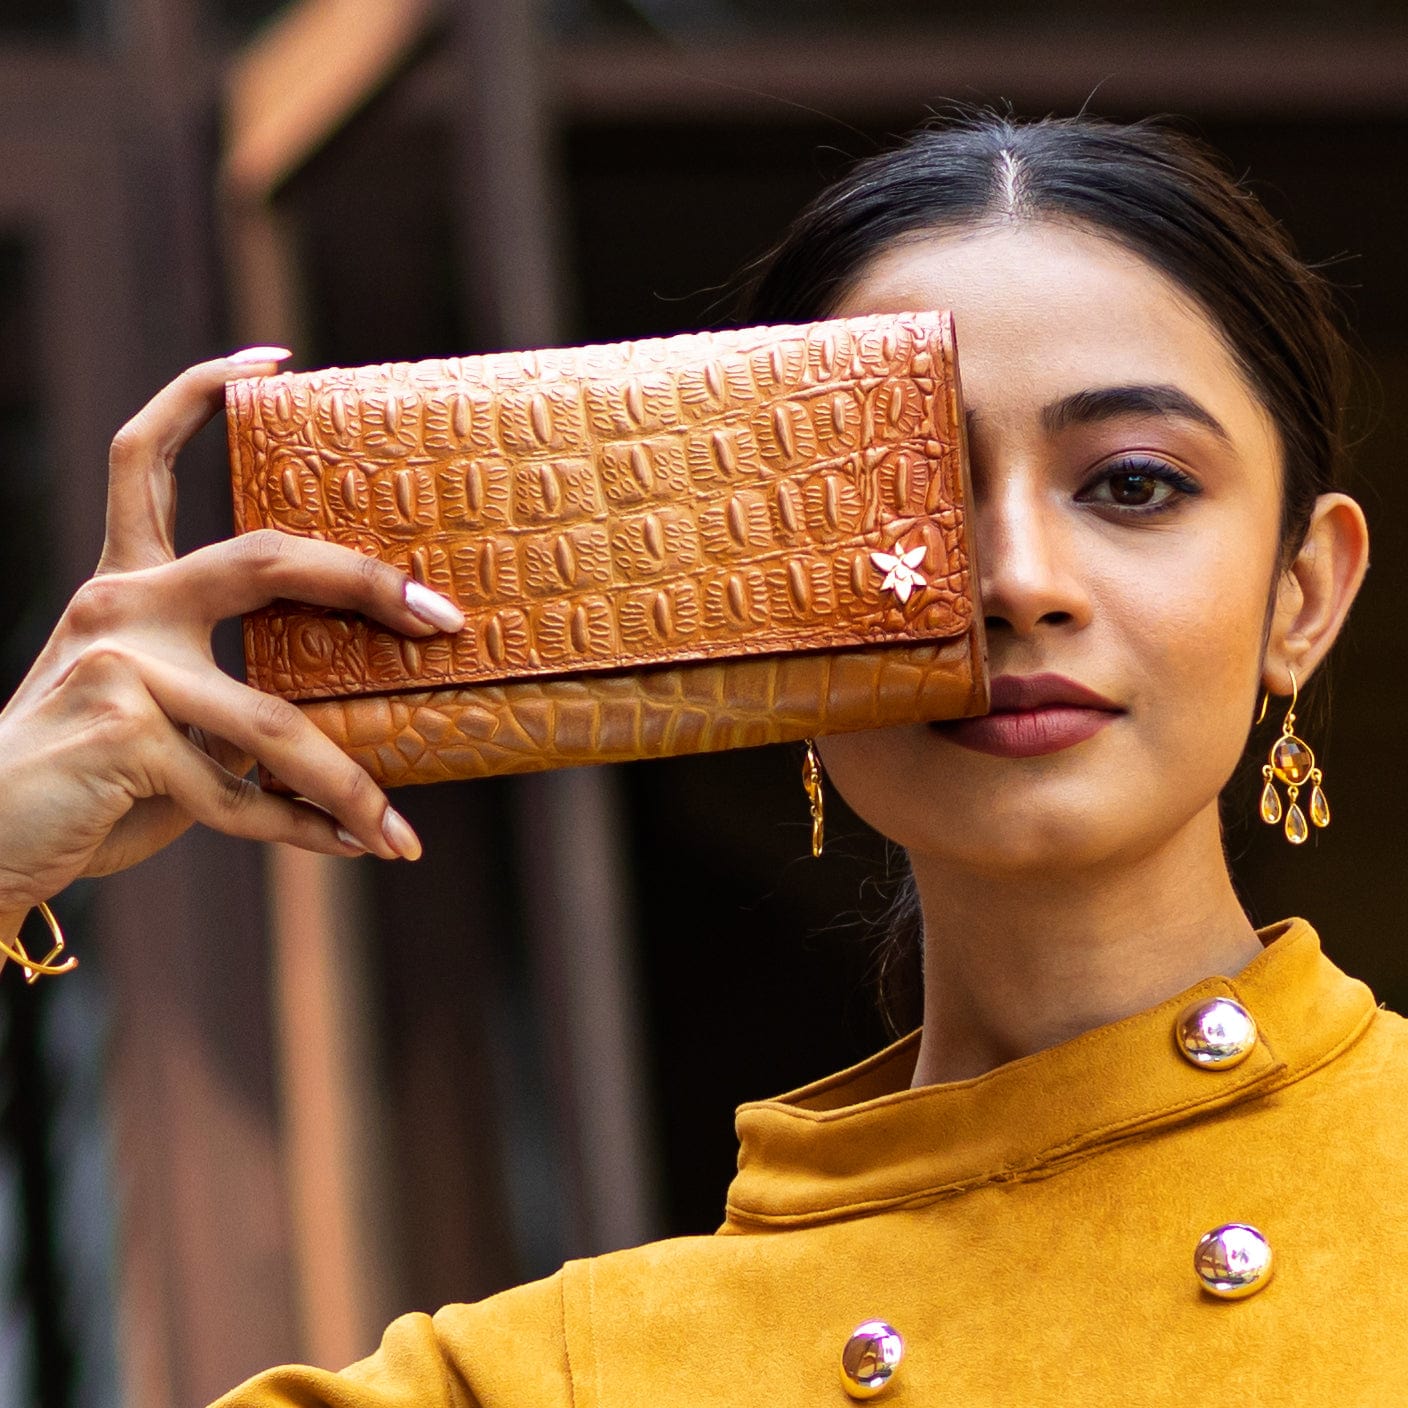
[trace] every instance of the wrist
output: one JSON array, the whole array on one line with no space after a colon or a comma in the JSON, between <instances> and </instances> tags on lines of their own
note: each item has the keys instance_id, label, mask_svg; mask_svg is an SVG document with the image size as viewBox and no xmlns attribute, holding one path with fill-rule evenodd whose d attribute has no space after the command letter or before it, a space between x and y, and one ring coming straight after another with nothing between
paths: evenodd
<instances>
[{"instance_id":1,"label":"wrist","mask_svg":"<svg viewBox=\"0 0 1408 1408\"><path fill-rule=\"evenodd\" d=\"M28 915L28 910L14 911L0 910L0 968L7 966L11 953L3 950L13 951L19 939L19 935Z\"/></svg>"},{"instance_id":2,"label":"wrist","mask_svg":"<svg viewBox=\"0 0 1408 1408\"><path fill-rule=\"evenodd\" d=\"M33 906L11 911L7 909L0 908L0 941L10 945L18 936Z\"/></svg>"},{"instance_id":3,"label":"wrist","mask_svg":"<svg viewBox=\"0 0 1408 1408\"><path fill-rule=\"evenodd\" d=\"M10 944L27 925L36 908L36 900L33 896L36 878L9 866L0 866L0 940Z\"/></svg>"}]
</instances>

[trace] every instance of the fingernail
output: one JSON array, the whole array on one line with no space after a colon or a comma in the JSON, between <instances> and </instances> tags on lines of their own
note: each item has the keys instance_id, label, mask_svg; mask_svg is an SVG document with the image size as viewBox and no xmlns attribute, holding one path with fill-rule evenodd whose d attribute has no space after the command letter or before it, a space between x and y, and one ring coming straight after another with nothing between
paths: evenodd
<instances>
[{"instance_id":1,"label":"fingernail","mask_svg":"<svg viewBox=\"0 0 1408 1408\"><path fill-rule=\"evenodd\" d=\"M413 580L407 580L404 591L404 599L409 610L420 619L446 632L459 632L465 625L465 616L453 602Z\"/></svg>"},{"instance_id":2,"label":"fingernail","mask_svg":"<svg viewBox=\"0 0 1408 1408\"><path fill-rule=\"evenodd\" d=\"M393 809L388 807L383 818L382 829L388 843L396 853L405 859L413 861L419 859L422 853L421 842L407 821Z\"/></svg>"},{"instance_id":3,"label":"fingernail","mask_svg":"<svg viewBox=\"0 0 1408 1408\"><path fill-rule=\"evenodd\" d=\"M227 356L225 360L230 363L243 365L284 361L293 355L290 350L275 346L256 346L237 351Z\"/></svg>"},{"instance_id":4,"label":"fingernail","mask_svg":"<svg viewBox=\"0 0 1408 1408\"><path fill-rule=\"evenodd\" d=\"M340 826L336 828L336 837L342 844L365 854L368 850L361 842L346 829Z\"/></svg>"}]
</instances>

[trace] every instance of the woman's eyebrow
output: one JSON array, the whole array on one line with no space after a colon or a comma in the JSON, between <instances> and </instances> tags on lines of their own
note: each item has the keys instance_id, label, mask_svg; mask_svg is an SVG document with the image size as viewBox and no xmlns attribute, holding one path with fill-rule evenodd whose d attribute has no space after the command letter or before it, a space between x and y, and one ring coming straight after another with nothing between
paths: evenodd
<instances>
[{"instance_id":1,"label":"woman's eyebrow","mask_svg":"<svg viewBox=\"0 0 1408 1408\"><path fill-rule=\"evenodd\" d=\"M1174 385L1132 384L1081 390L1046 405L1041 412L1043 427L1054 433L1075 424L1087 424L1130 415L1160 415L1180 417L1208 428L1226 443L1231 444L1230 436L1219 420L1198 401Z\"/></svg>"}]
</instances>

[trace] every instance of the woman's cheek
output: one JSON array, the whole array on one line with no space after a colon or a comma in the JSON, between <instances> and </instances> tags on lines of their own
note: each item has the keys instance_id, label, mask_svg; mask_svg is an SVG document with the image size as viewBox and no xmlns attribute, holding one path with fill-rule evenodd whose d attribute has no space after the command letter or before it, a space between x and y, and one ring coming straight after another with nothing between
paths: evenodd
<instances>
[{"instance_id":1,"label":"woman's cheek","mask_svg":"<svg viewBox=\"0 0 1408 1408\"><path fill-rule=\"evenodd\" d=\"M1152 715L1149 733L1151 762L1193 785L1181 811L1204 805L1227 783L1243 752L1258 688L1265 610L1264 596L1250 591L1251 574L1215 571L1210 563L1195 581L1202 590L1183 593L1178 606L1147 639L1154 648L1148 656L1147 676L1152 687L1143 705Z\"/></svg>"},{"instance_id":2,"label":"woman's cheek","mask_svg":"<svg viewBox=\"0 0 1408 1408\"><path fill-rule=\"evenodd\" d=\"M826 784L839 792L853 812L881 834L904 846L924 846L964 814L968 792L943 763L941 746L924 725L833 735L817 740Z\"/></svg>"}]
</instances>

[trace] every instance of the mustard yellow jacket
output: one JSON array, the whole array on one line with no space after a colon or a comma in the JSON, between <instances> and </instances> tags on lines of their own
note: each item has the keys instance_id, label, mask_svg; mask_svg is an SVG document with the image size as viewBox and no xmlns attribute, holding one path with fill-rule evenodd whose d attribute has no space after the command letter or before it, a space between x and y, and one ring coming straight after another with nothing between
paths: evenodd
<instances>
[{"instance_id":1,"label":"mustard yellow jacket","mask_svg":"<svg viewBox=\"0 0 1408 1408\"><path fill-rule=\"evenodd\" d=\"M849 1404L837 1367L843 1346L859 1323L881 1318L900 1332L905 1352L878 1403L968 1408L1127 1404L1408 1405L1408 1022L1376 1007L1368 989L1330 964L1309 925L1295 919L1264 934L1266 951L1235 979L1212 978L1165 1004L966 1082L910 1090L914 1036L841 1075L739 1110L740 1162L719 1235L675 1240L568 1265L555 1276L483 1301L396 1320L376 1354L339 1374L289 1367L258 1377L222 1400L223 1408L665 1408ZM1228 994L1253 1013L1259 1033L1249 1056L1230 1069L1196 1068L1174 1040L1175 1019L1190 1001ZM1254 1224L1274 1253L1271 1274L1246 1299L1218 1300L1194 1276L1194 1249L1203 1233L1224 1223Z\"/></svg>"}]
</instances>

